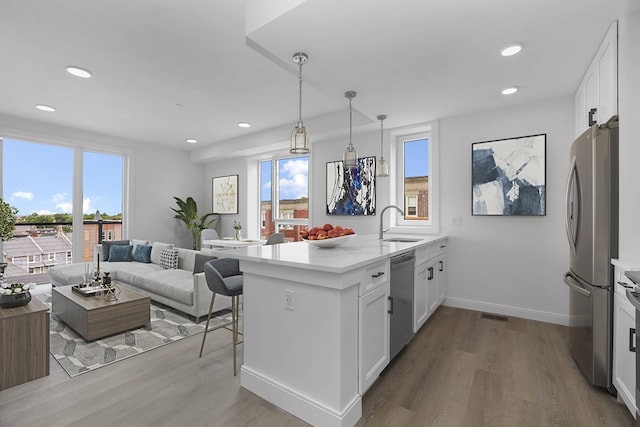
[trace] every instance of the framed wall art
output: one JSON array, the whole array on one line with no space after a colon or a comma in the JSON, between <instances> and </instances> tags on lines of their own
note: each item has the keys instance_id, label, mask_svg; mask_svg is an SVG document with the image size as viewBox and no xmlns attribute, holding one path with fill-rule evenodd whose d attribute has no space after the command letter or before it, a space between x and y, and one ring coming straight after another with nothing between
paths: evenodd
<instances>
[{"instance_id":1,"label":"framed wall art","mask_svg":"<svg viewBox=\"0 0 640 427\"><path fill-rule=\"evenodd\" d=\"M327 162L326 173L327 196L326 211L327 215L375 215L376 207L376 157L359 157L357 169L345 169L342 161Z\"/></svg>"},{"instance_id":2,"label":"framed wall art","mask_svg":"<svg viewBox=\"0 0 640 427\"><path fill-rule=\"evenodd\" d=\"M238 175L230 175L226 176L216 177L212 178L212 212L219 214L238 214Z\"/></svg>"},{"instance_id":3,"label":"framed wall art","mask_svg":"<svg viewBox=\"0 0 640 427\"><path fill-rule=\"evenodd\" d=\"M529 136L475 143L472 144L472 215L497 215L546 216L546 134L538 134Z\"/></svg>"}]
</instances>

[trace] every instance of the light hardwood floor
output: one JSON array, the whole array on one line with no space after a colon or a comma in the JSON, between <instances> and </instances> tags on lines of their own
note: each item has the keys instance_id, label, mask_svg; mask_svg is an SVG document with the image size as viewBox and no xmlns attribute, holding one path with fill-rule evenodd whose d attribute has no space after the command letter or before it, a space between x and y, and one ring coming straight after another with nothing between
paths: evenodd
<instances>
[{"instance_id":1,"label":"light hardwood floor","mask_svg":"<svg viewBox=\"0 0 640 427\"><path fill-rule=\"evenodd\" d=\"M634 426L634 419L624 406L605 392L590 386L576 367L567 349L567 329L561 326L513 318L506 322L482 318L478 312L441 307L364 396L363 416L357 426ZM52 358L50 376L0 392L0 427L45 426L307 426L303 422L239 387L239 377L232 376L231 333L220 330L209 334L202 359L197 358L201 336L192 337L71 379Z\"/></svg>"}]
</instances>

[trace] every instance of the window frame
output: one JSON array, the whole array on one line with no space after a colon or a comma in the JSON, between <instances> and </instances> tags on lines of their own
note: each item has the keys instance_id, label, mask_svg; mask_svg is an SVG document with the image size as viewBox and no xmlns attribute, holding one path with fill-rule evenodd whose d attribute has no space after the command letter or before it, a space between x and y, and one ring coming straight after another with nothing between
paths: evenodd
<instances>
[{"instance_id":1,"label":"window frame","mask_svg":"<svg viewBox=\"0 0 640 427\"><path fill-rule=\"evenodd\" d=\"M439 171L439 130L438 121L412 127L396 129L390 132L391 140L391 165L395 165L395 170L391 171L390 202L405 210L404 177L404 142L419 139L428 139L428 158L429 164L428 168L429 178L428 184L429 192L428 200L429 206L429 220L406 220L394 210L390 210L391 216L390 220L391 230L398 233L416 232L421 233L440 233Z\"/></svg>"},{"instance_id":2,"label":"window frame","mask_svg":"<svg viewBox=\"0 0 640 427\"><path fill-rule=\"evenodd\" d=\"M271 220L275 227L274 232L280 232L281 228L288 226L292 228L296 226L309 226L309 218L311 210L310 192L311 180L311 173L310 169L311 159L310 155L277 154L270 157L258 159L258 192L257 196L258 202L258 230L260 235L266 224L266 218L263 218L262 209L262 164L266 162L271 162L271 205L272 215ZM307 218L282 218L273 214L280 212L280 191L279 187L280 177L278 164L281 160L307 158L307 201ZM279 185L272 185L275 181Z\"/></svg>"}]
</instances>

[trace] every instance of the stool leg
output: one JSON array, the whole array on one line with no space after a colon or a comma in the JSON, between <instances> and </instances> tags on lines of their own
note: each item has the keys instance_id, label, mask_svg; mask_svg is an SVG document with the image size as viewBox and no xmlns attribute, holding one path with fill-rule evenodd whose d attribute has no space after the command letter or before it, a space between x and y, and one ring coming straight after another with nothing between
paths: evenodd
<instances>
[{"instance_id":1,"label":"stool leg","mask_svg":"<svg viewBox=\"0 0 640 427\"><path fill-rule=\"evenodd\" d=\"M211 299L209 311L205 328L205 330L203 333L203 338L200 350L199 357L203 356L202 355L206 337L208 331L209 325L211 319L212 309L214 304L216 293L214 292Z\"/></svg>"},{"instance_id":2,"label":"stool leg","mask_svg":"<svg viewBox=\"0 0 640 427\"><path fill-rule=\"evenodd\" d=\"M237 364L236 360L237 352L237 331L238 327L237 322L238 296L232 296L232 323L233 343L233 347L234 369L234 376L238 375L237 374Z\"/></svg>"}]
</instances>

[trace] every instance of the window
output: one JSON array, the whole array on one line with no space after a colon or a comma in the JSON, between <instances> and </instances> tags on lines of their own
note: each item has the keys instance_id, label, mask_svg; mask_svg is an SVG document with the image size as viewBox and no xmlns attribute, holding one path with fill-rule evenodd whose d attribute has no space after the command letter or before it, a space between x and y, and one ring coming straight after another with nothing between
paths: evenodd
<instances>
[{"instance_id":1,"label":"window","mask_svg":"<svg viewBox=\"0 0 640 427\"><path fill-rule=\"evenodd\" d=\"M100 210L103 218L117 236L122 230L123 193L126 186L125 161L126 157L122 154L92 152L81 147L71 148L63 145L15 140L0 137L0 149L2 153L2 197L19 210L15 238L3 243L3 250L14 265L26 271L37 273L46 273L47 267L29 268L28 263L55 261L67 263L84 260L93 260L93 245L98 239L98 225L94 218L96 210ZM40 247L44 247L58 254L39 255ZM35 282L48 281L48 276L28 278ZM21 258L14 255L24 252L27 246L28 256ZM25 246L26 236L30 236L32 244Z\"/></svg>"},{"instance_id":2,"label":"window","mask_svg":"<svg viewBox=\"0 0 640 427\"><path fill-rule=\"evenodd\" d=\"M404 210L404 215L395 215L395 225L401 227L416 227L437 229L438 225L437 162L437 144L434 137L437 133L437 125L433 124L427 128L411 130L404 133L391 133L395 138L394 149L397 171L391 171L396 180L395 191L395 203Z\"/></svg>"},{"instance_id":3,"label":"window","mask_svg":"<svg viewBox=\"0 0 640 427\"><path fill-rule=\"evenodd\" d=\"M309 208L308 197L308 156L295 157L261 161L260 166L260 234L262 239L266 239L275 232L280 232L284 234L287 241L300 241L299 232L307 228L308 224L308 212Z\"/></svg>"}]
</instances>

